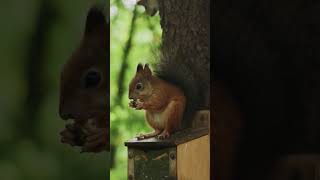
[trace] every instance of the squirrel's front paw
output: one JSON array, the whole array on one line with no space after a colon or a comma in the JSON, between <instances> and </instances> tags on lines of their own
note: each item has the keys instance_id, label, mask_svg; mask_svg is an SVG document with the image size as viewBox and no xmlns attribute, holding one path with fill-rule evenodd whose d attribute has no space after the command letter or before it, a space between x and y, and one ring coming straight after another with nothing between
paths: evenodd
<instances>
[{"instance_id":1,"label":"squirrel's front paw","mask_svg":"<svg viewBox=\"0 0 320 180\"><path fill-rule=\"evenodd\" d=\"M72 123L74 124L67 124L64 130L60 133L61 137L61 142L67 144L68 144L72 146L82 146L84 142L84 137L83 133L80 132L80 128L76 125L78 124Z\"/></svg>"},{"instance_id":2,"label":"squirrel's front paw","mask_svg":"<svg viewBox=\"0 0 320 180\"><path fill-rule=\"evenodd\" d=\"M134 108L136 108L136 100L133 100L129 102L129 107Z\"/></svg>"},{"instance_id":3,"label":"squirrel's front paw","mask_svg":"<svg viewBox=\"0 0 320 180\"><path fill-rule=\"evenodd\" d=\"M97 153L109 149L108 144L108 129L106 128L98 128L95 126L88 124L87 124L82 128L84 128L87 134L86 140L84 144L83 145L81 152L92 152Z\"/></svg>"},{"instance_id":4,"label":"squirrel's front paw","mask_svg":"<svg viewBox=\"0 0 320 180\"><path fill-rule=\"evenodd\" d=\"M136 104L135 109L139 110L143 109L144 103L138 100L137 100L135 104L135 106Z\"/></svg>"},{"instance_id":5,"label":"squirrel's front paw","mask_svg":"<svg viewBox=\"0 0 320 180\"><path fill-rule=\"evenodd\" d=\"M83 146L81 152L93 152L97 153L108 149L107 142L108 141L107 136L108 133L107 129L103 128L105 129L98 129L93 133L86 138L86 141Z\"/></svg>"}]
</instances>

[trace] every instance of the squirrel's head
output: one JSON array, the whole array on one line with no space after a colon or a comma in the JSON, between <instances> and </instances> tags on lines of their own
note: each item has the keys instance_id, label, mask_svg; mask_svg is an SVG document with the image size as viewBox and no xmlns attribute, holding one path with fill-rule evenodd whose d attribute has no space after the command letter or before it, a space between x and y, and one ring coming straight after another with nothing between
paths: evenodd
<instances>
[{"instance_id":1,"label":"squirrel's head","mask_svg":"<svg viewBox=\"0 0 320 180\"><path fill-rule=\"evenodd\" d=\"M152 80L153 76L148 64L145 64L144 68L143 65L139 63L137 66L136 74L135 75L131 81L129 87L129 99L140 99L142 100L150 96L151 95L153 90L152 85Z\"/></svg>"},{"instance_id":2,"label":"squirrel's head","mask_svg":"<svg viewBox=\"0 0 320 180\"><path fill-rule=\"evenodd\" d=\"M61 74L60 95L60 115L62 119L68 119L83 120L101 118L105 118L109 101L108 99L107 90L109 86L109 80L107 74L107 23L105 19L104 14L97 9L93 8L89 11L87 18L84 36L80 45L74 52L64 67Z\"/></svg>"}]
</instances>

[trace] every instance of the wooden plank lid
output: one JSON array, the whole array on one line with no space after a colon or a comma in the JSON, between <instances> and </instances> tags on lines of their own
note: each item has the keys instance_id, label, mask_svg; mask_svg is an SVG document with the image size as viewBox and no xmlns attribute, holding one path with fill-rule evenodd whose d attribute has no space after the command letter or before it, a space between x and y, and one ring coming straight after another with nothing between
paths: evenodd
<instances>
[{"instance_id":1,"label":"wooden plank lid","mask_svg":"<svg viewBox=\"0 0 320 180\"><path fill-rule=\"evenodd\" d=\"M137 138L135 138L131 139L126 142L125 143L126 146L131 147L145 147L150 148L169 147L174 147L178 145L198 138L208 134L209 132L208 128L204 127L206 128L190 128L179 131L178 131L170 136L170 138L162 140L160 140L155 137L141 140L137 140Z\"/></svg>"}]
</instances>

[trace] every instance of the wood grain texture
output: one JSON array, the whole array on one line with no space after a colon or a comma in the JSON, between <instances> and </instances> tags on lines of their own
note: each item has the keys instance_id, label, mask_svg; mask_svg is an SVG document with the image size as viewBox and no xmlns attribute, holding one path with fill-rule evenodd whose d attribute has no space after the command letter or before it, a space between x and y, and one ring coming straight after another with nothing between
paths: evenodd
<instances>
[{"instance_id":1,"label":"wood grain texture","mask_svg":"<svg viewBox=\"0 0 320 180\"><path fill-rule=\"evenodd\" d=\"M177 174L178 180L209 180L210 178L210 154L209 135L205 135L200 138L196 139L180 145L177 148Z\"/></svg>"}]
</instances>

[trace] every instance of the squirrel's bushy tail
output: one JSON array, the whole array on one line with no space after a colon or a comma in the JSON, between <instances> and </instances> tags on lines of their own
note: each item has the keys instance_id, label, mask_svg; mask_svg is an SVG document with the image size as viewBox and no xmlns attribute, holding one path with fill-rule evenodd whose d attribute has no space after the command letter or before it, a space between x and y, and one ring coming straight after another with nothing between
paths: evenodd
<instances>
[{"instance_id":1,"label":"squirrel's bushy tail","mask_svg":"<svg viewBox=\"0 0 320 180\"><path fill-rule=\"evenodd\" d=\"M201 104L201 100L203 95L200 94L204 92L202 92L200 83L201 81L198 76L193 64L186 62L182 59L170 59L164 55L159 55L152 65L156 76L181 88L185 95L187 100L186 105L184 116L182 124L182 128L191 127L193 117L196 111L200 108Z\"/></svg>"}]
</instances>

